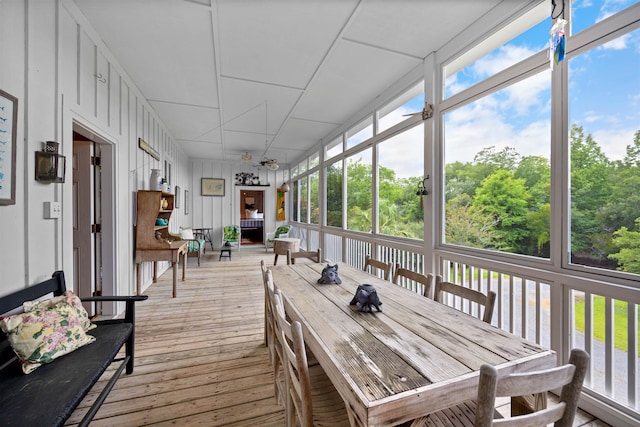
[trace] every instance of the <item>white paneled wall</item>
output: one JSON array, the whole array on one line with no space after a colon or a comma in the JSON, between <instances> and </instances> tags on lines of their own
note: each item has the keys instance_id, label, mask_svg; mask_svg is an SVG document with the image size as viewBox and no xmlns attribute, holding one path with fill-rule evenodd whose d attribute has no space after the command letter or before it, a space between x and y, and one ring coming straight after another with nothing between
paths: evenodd
<instances>
[{"instance_id":1,"label":"white paneled wall","mask_svg":"<svg viewBox=\"0 0 640 427\"><path fill-rule=\"evenodd\" d=\"M213 228L212 238L214 243L219 245L222 240L222 228L226 225L235 224L239 225L241 212L240 201L240 193L241 189L250 190L264 190L265 232L272 231L276 229L276 190L288 177L288 173L284 167L276 171L269 171L264 168L256 168L240 162L236 163L228 163L199 160L192 160L190 169L192 176L191 187L193 188L191 212L189 218L185 218L186 223L195 227L209 227ZM200 196L201 178L225 178L225 197ZM240 172L250 172L259 175L261 184L269 183L269 187L235 186L235 174ZM288 210L285 217L289 218Z\"/></svg>"},{"instance_id":2,"label":"white paneled wall","mask_svg":"<svg viewBox=\"0 0 640 427\"><path fill-rule=\"evenodd\" d=\"M79 125L97 135L112 147L113 158L107 176L111 176L112 205L105 210L113 216L113 278L116 294L131 294L135 288L135 270L133 262L133 219L135 192L139 189L148 189L151 168L163 169L165 158L172 163L173 184L194 194L188 158L179 148L142 95L72 1L0 0L0 55L3 65L0 69L0 88L18 98L19 106L16 189L16 205L0 206L0 270L4 274L0 286L0 294L5 294L49 277L54 270L64 269L69 283L73 283L73 249L72 180L73 126ZM60 141L60 152L67 157L66 183L62 184L42 184L34 180L34 152L41 150L43 141ZM62 219L43 219L43 201L59 201L62 205ZM142 138L161 155L159 161L138 148L138 138ZM190 223L183 209L178 211L172 227ZM151 279L151 264L146 264L143 270L143 279L147 284Z\"/></svg>"}]
</instances>

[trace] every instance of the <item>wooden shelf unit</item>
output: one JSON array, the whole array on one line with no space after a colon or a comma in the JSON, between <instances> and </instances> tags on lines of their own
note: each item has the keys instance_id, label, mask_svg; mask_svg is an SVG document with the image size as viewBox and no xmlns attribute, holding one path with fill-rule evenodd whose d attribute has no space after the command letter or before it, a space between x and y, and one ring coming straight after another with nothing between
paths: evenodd
<instances>
[{"instance_id":1,"label":"wooden shelf unit","mask_svg":"<svg viewBox=\"0 0 640 427\"><path fill-rule=\"evenodd\" d=\"M146 262L153 262L153 282L157 281L157 261L172 261L173 279L173 297L177 297L177 268L180 257L183 257L182 282L185 278L187 248L188 242L183 240L164 241L156 239L155 235L158 231L162 240L170 237L168 224L175 205L175 198L173 194L157 191L139 190L137 195L136 228L135 232L136 242L135 261L136 265L136 291L139 296L141 292L141 263ZM165 219L168 225L156 225L156 220L160 218ZM163 208L161 204L163 199L167 201L167 206Z\"/></svg>"},{"instance_id":2,"label":"wooden shelf unit","mask_svg":"<svg viewBox=\"0 0 640 427\"><path fill-rule=\"evenodd\" d=\"M160 231L160 236L164 239L169 238L169 222L174 208L175 198L173 194L154 191L141 190L137 192L137 213L136 236L136 249L165 249L170 247L170 243L158 240L155 236L156 231ZM168 225L162 226L156 225L156 219L165 219ZM161 208L161 202L164 198L167 202L166 208Z\"/></svg>"}]
</instances>

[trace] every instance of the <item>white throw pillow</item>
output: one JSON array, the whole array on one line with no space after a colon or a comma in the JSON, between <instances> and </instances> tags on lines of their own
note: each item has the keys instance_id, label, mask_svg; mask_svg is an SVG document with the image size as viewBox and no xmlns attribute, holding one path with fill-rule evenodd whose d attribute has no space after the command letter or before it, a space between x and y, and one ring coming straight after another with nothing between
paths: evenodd
<instances>
[{"instance_id":1,"label":"white throw pillow","mask_svg":"<svg viewBox=\"0 0 640 427\"><path fill-rule=\"evenodd\" d=\"M181 229L181 238L185 240L193 240L194 238L193 230L191 228Z\"/></svg>"}]
</instances>

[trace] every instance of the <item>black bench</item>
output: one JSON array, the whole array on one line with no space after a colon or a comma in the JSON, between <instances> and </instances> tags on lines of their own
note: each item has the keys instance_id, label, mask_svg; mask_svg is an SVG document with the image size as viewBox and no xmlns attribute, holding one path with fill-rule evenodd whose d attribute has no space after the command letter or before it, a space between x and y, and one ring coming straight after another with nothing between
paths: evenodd
<instances>
[{"instance_id":1,"label":"black bench","mask_svg":"<svg viewBox=\"0 0 640 427\"><path fill-rule=\"evenodd\" d=\"M125 319L114 319L92 322L99 326L87 333L95 337L95 341L40 367L30 374L25 375L4 333L0 332L0 424L10 426L62 426L75 409L112 362L121 362L79 425L86 426L91 421L124 370L129 374L133 372L134 360L135 301L147 300L148 296L133 296L113 297L106 296L81 298L82 301L119 301L126 302ZM48 280L0 298L0 315L22 307L23 302L37 299L52 294L57 297L66 291L64 272L58 271ZM124 344L125 352L124 357L117 357Z\"/></svg>"}]
</instances>

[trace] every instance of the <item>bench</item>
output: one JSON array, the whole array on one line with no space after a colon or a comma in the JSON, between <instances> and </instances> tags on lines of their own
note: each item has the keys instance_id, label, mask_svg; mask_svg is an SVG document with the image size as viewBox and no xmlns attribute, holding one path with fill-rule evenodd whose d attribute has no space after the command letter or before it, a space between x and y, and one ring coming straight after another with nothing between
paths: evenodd
<instances>
[{"instance_id":1,"label":"bench","mask_svg":"<svg viewBox=\"0 0 640 427\"><path fill-rule=\"evenodd\" d=\"M119 362L111 377L82 420L79 425L86 426L93 418L124 370L129 374L133 372L134 360L135 302L146 300L147 296L104 296L80 298L82 301L105 302L113 301L126 302L125 318L121 319L111 319L92 322L98 326L87 333L95 337L95 341L40 367L28 375L23 373L19 362L4 334L0 329L0 417L3 425L22 426L62 426L112 362ZM0 316L7 313L12 314L22 307L23 302L35 300L47 296L59 296L67 290L63 271L56 271L50 279L0 298ZM119 354L124 345L124 355Z\"/></svg>"}]
</instances>

